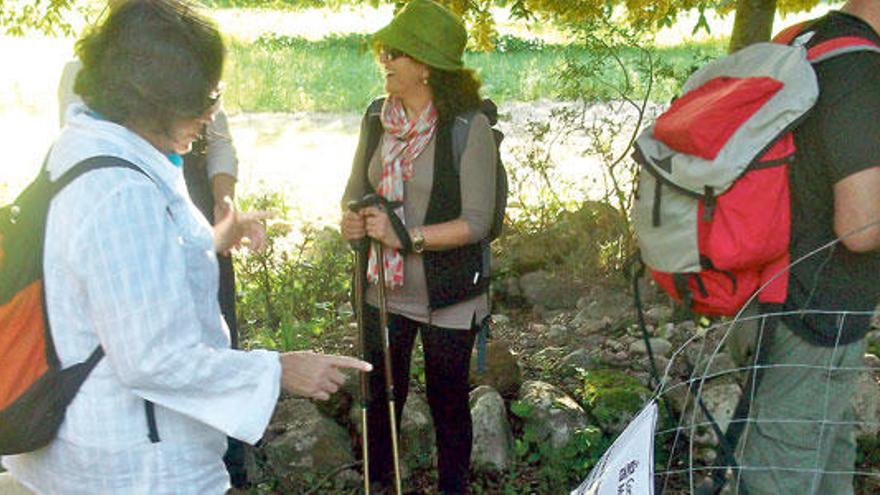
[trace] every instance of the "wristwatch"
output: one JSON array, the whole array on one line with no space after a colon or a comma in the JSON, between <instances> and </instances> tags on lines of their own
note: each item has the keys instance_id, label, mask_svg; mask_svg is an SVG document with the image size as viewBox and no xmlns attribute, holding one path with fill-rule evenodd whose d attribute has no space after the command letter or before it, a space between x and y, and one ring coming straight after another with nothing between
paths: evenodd
<instances>
[{"instance_id":1,"label":"wristwatch","mask_svg":"<svg viewBox=\"0 0 880 495\"><path fill-rule=\"evenodd\" d=\"M412 243L412 249L414 253L420 254L424 251L425 245L425 239L421 228L415 228L411 235Z\"/></svg>"}]
</instances>

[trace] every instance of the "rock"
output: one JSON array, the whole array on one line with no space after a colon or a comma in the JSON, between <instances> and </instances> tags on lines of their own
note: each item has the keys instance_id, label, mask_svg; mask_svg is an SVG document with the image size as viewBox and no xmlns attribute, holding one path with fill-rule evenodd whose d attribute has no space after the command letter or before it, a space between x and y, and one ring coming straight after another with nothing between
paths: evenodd
<instances>
[{"instance_id":1,"label":"rock","mask_svg":"<svg viewBox=\"0 0 880 495\"><path fill-rule=\"evenodd\" d=\"M314 404L305 399L289 399L279 403L272 421L274 438L265 442L262 448L267 460L267 468L275 477L299 479L308 473L313 474L331 470L354 461L347 431L331 419L322 415Z\"/></svg>"},{"instance_id":2,"label":"rock","mask_svg":"<svg viewBox=\"0 0 880 495\"><path fill-rule=\"evenodd\" d=\"M871 370L875 373L880 373L880 357L873 354L867 353L864 357L864 363L865 367Z\"/></svg>"},{"instance_id":3,"label":"rock","mask_svg":"<svg viewBox=\"0 0 880 495\"><path fill-rule=\"evenodd\" d=\"M551 310L542 310L539 314L541 319L546 323L551 326L555 324L560 324L571 319L571 311L564 309L553 309Z\"/></svg>"},{"instance_id":4,"label":"rock","mask_svg":"<svg viewBox=\"0 0 880 495\"><path fill-rule=\"evenodd\" d=\"M351 318L354 314L351 302L344 302L337 307L337 315L344 320Z\"/></svg>"},{"instance_id":5,"label":"rock","mask_svg":"<svg viewBox=\"0 0 880 495\"><path fill-rule=\"evenodd\" d=\"M880 362L877 357L871 354L866 354L864 361L865 371L860 373L856 381L855 389L852 400L855 416L857 437L864 439L874 438L880 431L880 387L876 375L876 371Z\"/></svg>"},{"instance_id":6,"label":"rock","mask_svg":"<svg viewBox=\"0 0 880 495\"><path fill-rule=\"evenodd\" d=\"M510 318L508 316L501 314L493 314L491 318L492 318L493 323L502 325L510 322Z\"/></svg>"},{"instance_id":7,"label":"rock","mask_svg":"<svg viewBox=\"0 0 880 495\"><path fill-rule=\"evenodd\" d=\"M548 383L537 381L528 381L523 384L521 397L519 404L528 411L524 420L525 424L524 428L533 432L532 440L540 445L547 443L554 449L560 449L567 445L574 437L575 432L589 425L585 412L578 403L559 389Z\"/></svg>"},{"instance_id":8,"label":"rock","mask_svg":"<svg viewBox=\"0 0 880 495\"><path fill-rule=\"evenodd\" d=\"M426 468L432 466L436 457L436 448L433 422L429 406L424 398L411 390L408 396L401 420L398 426L400 437L399 447L401 456L401 478L408 479L413 469ZM360 404L355 404L351 409L349 417L355 435L359 438L353 448L360 451L360 438L362 426L362 416Z\"/></svg>"},{"instance_id":9,"label":"rock","mask_svg":"<svg viewBox=\"0 0 880 495\"><path fill-rule=\"evenodd\" d=\"M559 373L566 376L572 376L576 374L578 369L587 370L592 370L599 366L599 362L594 353L586 349L579 349L564 357L557 366Z\"/></svg>"},{"instance_id":10,"label":"rock","mask_svg":"<svg viewBox=\"0 0 880 495\"><path fill-rule=\"evenodd\" d=\"M668 326L665 330L665 337L672 342L681 345L699 332L697 325L692 321L688 320L680 323L670 328Z\"/></svg>"},{"instance_id":11,"label":"rock","mask_svg":"<svg viewBox=\"0 0 880 495\"><path fill-rule=\"evenodd\" d=\"M512 465L514 456L514 440L504 401L499 393L490 387L486 386L481 386L470 393L471 412L473 423L473 434L472 465L475 470L493 473L502 473L508 471Z\"/></svg>"},{"instance_id":12,"label":"rock","mask_svg":"<svg viewBox=\"0 0 880 495\"><path fill-rule=\"evenodd\" d=\"M626 335L627 335L639 338L643 338L643 332L638 324L634 324L627 327L626 331ZM657 336L656 329L653 324L647 323L645 326L645 330L649 336L649 337L653 337Z\"/></svg>"},{"instance_id":13,"label":"rock","mask_svg":"<svg viewBox=\"0 0 880 495\"><path fill-rule=\"evenodd\" d=\"M610 327L613 322L608 316L601 319L593 319L583 320L576 323L577 317L574 318L576 319L572 321L572 326L577 327L577 333L580 335L592 335L603 331Z\"/></svg>"},{"instance_id":14,"label":"rock","mask_svg":"<svg viewBox=\"0 0 880 495\"><path fill-rule=\"evenodd\" d=\"M355 397L359 397L360 392L359 387L359 378L358 373L350 370L341 371L347 376L347 380L337 392L331 395L329 399L325 401L318 401L314 402L319 411L323 414L332 418L342 425L345 425L348 417Z\"/></svg>"},{"instance_id":15,"label":"rock","mask_svg":"<svg viewBox=\"0 0 880 495\"><path fill-rule=\"evenodd\" d=\"M628 353L622 350L616 351L612 345L605 345L594 355L601 365L617 368L625 368L630 366L633 360L630 357ZM619 343L610 340L619 346Z\"/></svg>"},{"instance_id":16,"label":"rock","mask_svg":"<svg viewBox=\"0 0 880 495\"><path fill-rule=\"evenodd\" d=\"M706 370L705 375L709 378L715 378L726 375L737 377L739 374L738 367L728 353L724 352L718 354L710 361L708 370ZM702 374L703 370L697 370Z\"/></svg>"},{"instance_id":17,"label":"rock","mask_svg":"<svg viewBox=\"0 0 880 495\"><path fill-rule=\"evenodd\" d=\"M701 461L702 461L702 465L712 465L717 458L718 454L715 448L705 448L699 449L696 453L696 458Z\"/></svg>"},{"instance_id":18,"label":"rock","mask_svg":"<svg viewBox=\"0 0 880 495\"><path fill-rule=\"evenodd\" d=\"M670 361L668 358L661 356L654 356L654 362L659 380L663 378ZM654 386L653 378L651 375L651 363L647 358L642 361L642 365L638 368L648 373L645 380L640 380L648 386ZM674 369L669 372L674 374Z\"/></svg>"},{"instance_id":19,"label":"rock","mask_svg":"<svg viewBox=\"0 0 880 495\"><path fill-rule=\"evenodd\" d=\"M502 396L510 398L516 396L522 383L521 372L517 358L511 351L507 343L497 339L488 342L486 353L486 371L482 374L477 374L477 351L473 352L471 360L469 382L472 386L487 385L498 391Z\"/></svg>"},{"instance_id":20,"label":"rock","mask_svg":"<svg viewBox=\"0 0 880 495\"><path fill-rule=\"evenodd\" d=\"M405 463L410 469L427 468L433 465L436 454L436 448L433 421L428 403L420 394L410 393L403 411L401 422L401 454Z\"/></svg>"},{"instance_id":21,"label":"rock","mask_svg":"<svg viewBox=\"0 0 880 495\"><path fill-rule=\"evenodd\" d=\"M528 324L527 331L536 334L543 334L548 332L549 328L548 326L542 323L537 323L533 322Z\"/></svg>"},{"instance_id":22,"label":"rock","mask_svg":"<svg viewBox=\"0 0 880 495\"><path fill-rule=\"evenodd\" d=\"M647 310L644 314L647 321L655 324L659 323L666 322L672 317L672 309L667 306L654 306Z\"/></svg>"},{"instance_id":23,"label":"rock","mask_svg":"<svg viewBox=\"0 0 880 495\"><path fill-rule=\"evenodd\" d=\"M610 338L606 340L606 345L608 349L614 352L618 352L624 350L625 346L617 339Z\"/></svg>"},{"instance_id":24,"label":"rock","mask_svg":"<svg viewBox=\"0 0 880 495\"><path fill-rule=\"evenodd\" d=\"M559 339L565 337L568 333L568 328L564 325L559 324L555 324L550 327L548 336L553 339Z\"/></svg>"},{"instance_id":25,"label":"rock","mask_svg":"<svg viewBox=\"0 0 880 495\"><path fill-rule=\"evenodd\" d=\"M504 284L504 293L509 297L515 298L518 297L522 297L522 292L520 288L519 281L514 278L508 278Z\"/></svg>"},{"instance_id":26,"label":"rock","mask_svg":"<svg viewBox=\"0 0 880 495\"><path fill-rule=\"evenodd\" d=\"M699 392L704 404L722 431L726 431L741 395L740 386L732 379L725 378L704 382L701 392L699 391L699 384L695 384L694 393ZM708 424L708 420L703 413L701 407L695 404L694 395L682 386L670 390L668 395L674 408L685 421L682 425L684 435L692 435L695 428L702 434L703 424ZM705 445L716 445L718 440L711 428L705 428L707 436L694 442Z\"/></svg>"},{"instance_id":27,"label":"rock","mask_svg":"<svg viewBox=\"0 0 880 495\"><path fill-rule=\"evenodd\" d=\"M608 338L604 333L595 333L584 336L576 335L576 342L579 346L584 348L593 350L597 350L604 345Z\"/></svg>"},{"instance_id":28,"label":"rock","mask_svg":"<svg viewBox=\"0 0 880 495\"><path fill-rule=\"evenodd\" d=\"M649 340L654 357L655 356L669 357L672 350L672 345L668 340L657 337L651 337ZM629 349L630 352L635 354L646 355L648 354L644 340L636 340L630 344Z\"/></svg>"},{"instance_id":29,"label":"rock","mask_svg":"<svg viewBox=\"0 0 880 495\"><path fill-rule=\"evenodd\" d=\"M524 297L531 306L540 306L547 310L573 308L577 302L578 288L569 283L564 282L546 271L541 270L523 275L519 281L519 287Z\"/></svg>"},{"instance_id":30,"label":"rock","mask_svg":"<svg viewBox=\"0 0 880 495\"><path fill-rule=\"evenodd\" d=\"M594 317L594 311L589 304L587 306L579 310L579 311L571 322L572 326L580 327L591 321L596 321L600 318Z\"/></svg>"},{"instance_id":31,"label":"rock","mask_svg":"<svg viewBox=\"0 0 880 495\"><path fill-rule=\"evenodd\" d=\"M606 317L612 321L616 321L632 312L632 300L630 296L624 292L617 290L608 290L603 292L595 290L596 294L589 302L585 302L583 297L579 302L579 311L572 323L573 326L578 326L590 320L600 320Z\"/></svg>"},{"instance_id":32,"label":"rock","mask_svg":"<svg viewBox=\"0 0 880 495\"><path fill-rule=\"evenodd\" d=\"M636 413L642 409L652 396L652 392L633 377L624 372L612 370L596 370L585 373L583 386L584 394L582 401L588 408L590 414L597 422L599 427L609 435L613 436L621 432Z\"/></svg>"}]
</instances>

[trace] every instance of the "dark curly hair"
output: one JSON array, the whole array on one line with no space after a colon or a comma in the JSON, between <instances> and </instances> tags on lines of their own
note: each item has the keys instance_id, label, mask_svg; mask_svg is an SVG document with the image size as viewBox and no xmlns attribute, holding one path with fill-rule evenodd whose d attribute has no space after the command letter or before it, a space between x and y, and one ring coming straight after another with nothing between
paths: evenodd
<instances>
[{"instance_id":1,"label":"dark curly hair","mask_svg":"<svg viewBox=\"0 0 880 495\"><path fill-rule=\"evenodd\" d=\"M444 70L431 66L408 54L404 54L409 58L427 66L429 70L428 84L432 91L434 105L438 113L438 120L441 125L452 120L456 116L468 111L480 109L482 102L480 91L482 84L473 69L467 68L455 70ZM382 43L371 43L370 48L374 55L378 59L382 50L386 48Z\"/></svg>"},{"instance_id":2,"label":"dark curly hair","mask_svg":"<svg viewBox=\"0 0 880 495\"><path fill-rule=\"evenodd\" d=\"M201 15L189 4L181 0L125 0L112 9L104 21L90 29L76 44L76 52L83 65L75 80L74 90L90 108L109 120L121 124L136 122L158 132L167 132L175 119L199 116L211 106L213 93L221 77L225 53L223 42L215 24Z\"/></svg>"},{"instance_id":3,"label":"dark curly hair","mask_svg":"<svg viewBox=\"0 0 880 495\"><path fill-rule=\"evenodd\" d=\"M428 82L433 94L433 103L438 113L439 124L447 123L462 113L480 108L482 101L480 94L481 83L473 69L466 68L450 71L443 70L428 66L430 70Z\"/></svg>"}]
</instances>

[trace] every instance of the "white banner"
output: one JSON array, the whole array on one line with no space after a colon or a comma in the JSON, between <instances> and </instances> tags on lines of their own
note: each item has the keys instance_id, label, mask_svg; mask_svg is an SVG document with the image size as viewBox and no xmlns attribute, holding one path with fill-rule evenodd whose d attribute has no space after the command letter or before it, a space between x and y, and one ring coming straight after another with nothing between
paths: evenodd
<instances>
[{"instance_id":1,"label":"white banner","mask_svg":"<svg viewBox=\"0 0 880 495\"><path fill-rule=\"evenodd\" d=\"M593 469L587 478L571 495L654 495L654 436L658 414L657 402L651 401L630 423L619 436Z\"/></svg>"}]
</instances>

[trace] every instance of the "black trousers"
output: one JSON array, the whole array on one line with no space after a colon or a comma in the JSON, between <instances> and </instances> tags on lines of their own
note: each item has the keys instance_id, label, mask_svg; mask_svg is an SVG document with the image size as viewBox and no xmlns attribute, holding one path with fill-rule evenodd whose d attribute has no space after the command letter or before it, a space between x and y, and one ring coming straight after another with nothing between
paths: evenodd
<instances>
[{"instance_id":1,"label":"black trousers","mask_svg":"<svg viewBox=\"0 0 880 495\"><path fill-rule=\"evenodd\" d=\"M397 424L399 425L409 388L409 377L412 351L416 334L420 332L424 351L427 397L434 423L438 457L439 488L441 492L451 494L466 493L469 473L472 444L472 420L470 414L468 380L471 353L474 345L475 331L449 329L425 325L398 315L389 314L389 335ZM369 378L371 399L368 412L370 479L382 483L389 483L393 475L393 466L388 403L384 374L382 335L379 330L378 309L367 304L364 311L367 342L365 351L366 359L375 367Z\"/></svg>"},{"instance_id":2,"label":"black trousers","mask_svg":"<svg viewBox=\"0 0 880 495\"><path fill-rule=\"evenodd\" d=\"M212 226L214 222L214 202L210 181L207 174L204 151L204 145L198 147L194 144L194 151L184 157L183 172L190 197ZM235 304L235 283L232 257L218 254L219 276L219 287L218 296L221 312L229 328L232 349L238 348L238 334ZM245 468L244 445L240 440L228 437L228 449L224 457L225 462L232 486L241 489L247 485L247 476Z\"/></svg>"}]
</instances>

